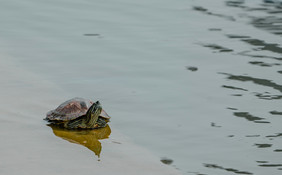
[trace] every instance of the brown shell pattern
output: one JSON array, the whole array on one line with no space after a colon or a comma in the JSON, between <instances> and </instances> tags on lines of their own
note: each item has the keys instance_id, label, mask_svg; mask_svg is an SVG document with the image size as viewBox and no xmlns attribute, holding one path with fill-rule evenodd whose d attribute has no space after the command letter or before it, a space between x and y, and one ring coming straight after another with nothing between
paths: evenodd
<instances>
[{"instance_id":1,"label":"brown shell pattern","mask_svg":"<svg viewBox=\"0 0 282 175\"><path fill-rule=\"evenodd\" d=\"M51 120L56 120L65 121L72 120L80 116L85 115L88 109L93 103L91 100L89 100L81 98L76 97L65 102L60 105L54 110L49 111L47 114L47 115L46 119Z\"/></svg>"}]
</instances>

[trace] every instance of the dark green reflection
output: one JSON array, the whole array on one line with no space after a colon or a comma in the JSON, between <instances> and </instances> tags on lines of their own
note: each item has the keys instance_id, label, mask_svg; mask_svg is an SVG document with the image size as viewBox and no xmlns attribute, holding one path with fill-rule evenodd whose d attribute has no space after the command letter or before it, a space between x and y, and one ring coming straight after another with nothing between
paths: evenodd
<instances>
[{"instance_id":1,"label":"dark green reflection","mask_svg":"<svg viewBox=\"0 0 282 175\"><path fill-rule=\"evenodd\" d=\"M168 158L162 158L161 161L163 163L169 165L173 163L173 160Z\"/></svg>"},{"instance_id":2,"label":"dark green reflection","mask_svg":"<svg viewBox=\"0 0 282 175\"><path fill-rule=\"evenodd\" d=\"M258 166L265 167L281 167L282 165L282 164L262 164Z\"/></svg>"},{"instance_id":3,"label":"dark green reflection","mask_svg":"<svg viewBox=\"0 0 282 175\"><path fill-rule=\"evenodd\" d=\"M242 41L246 42L254 46L261 46L260 50L265 50L270 51L276 53L282 53L282 48L277 46L279 45L277 44L272 44L266 43L262 40L254 39L243 39Z\"/></svg>"},{"instance_id":4,"label":"dark green reflection","mask_svg":"<svg viewBox=\"0 0 282 175\"><path fill-rule=\"evenodd\" d=\"M244 52L240 52L237 54L244 56L246 56L254 58L266 58L278 60L282 60L282 58L278 57L271 56L261 55L257 55L247 54L251 51L242 51Z\"/></svg>"},{"instance_id":5,"label":"dark green reflection","mask_svg":"<svg viewBox=\"0 0 282 175\"><path fill-rule=\"evenodd\" d=\"M253 146L257 146L259 148L268 148L272 146L272 144L256 144Z\"/></svg>"},{"instance_id":6,"label":"dark green reflection","mask_svg":"<svg viewBox=\"0 0 282 175\"><path fill-rule=\"evenodd\" d=\"M271 122L263 121L259 121L265 119L263 118L257 117L252 115L247 112L234 112L233 114L237 117L241 117L247 119L248 121L252 121L256 123L269 123Z\"/></svg>"},{"instance_id":7,"label":"dark green reflection","mask_svg":"<svg viewBox=\"0 0 282 175\"><path fill-rule=\"evenodd\" d=\"M261 99L269 100L273 100L282 99L282 95L271 95L260 93L254 93L255 95L256 96Z\"/></svg>"},{"instance_id":8,"label":"dark green reflection","mask_svg":"<svg viewBox=\"0 0 282 175\"><path fill-rule=\"evenodd\" d=\"M225 35L229 38L236 39L249 38L250 38L250 36L246 36L238 35L228 34L230 35Z\"/></svg>"},{"instance_id":9,"label":"dark green reflection","mask_svg":"<svg viewBox=\"0 0 282 175\"><path fill-rule=\"evenodd\" d=\"M234 1L230 0L232 1L227 1L225 2L226 6L234 7L241 8L246 8L246 6L242 5L246 2L242 1L236 1L232 0Z\"/></svg>"},{"instance_id":10,"label":"dark green reflection","mask_svg":"<svg viewBox=\"0 0 282 175\"><path fill-rule=\"evenodd\" d=\"M278 137L282 137L282 133L278 133L275 135L269 135L265 137L271 138Z\"/></svg>"},{"instance_id":11,"label":"dark green reflection","mask_svg":"<svg viewBox=\"0 0 282 175\"><path fill-rule=\"evenodd\" d=\"M70 130L58 127L59 126L49 125L52 129L54 134L59 137L72 143L74 143L82 145L86 147L92 151L99 157L100 157L100 155L102 148L101 142L99 140L105 139L109 138L110 133L111 135L111 130L109 126L107 125L106 127L98 129L86 130Z\"/></svg>"},{"instance_id":12,"label":"dark green reflection","mask_svg":"<svg viewBox=\"0 0 282 175\"><path fill-rule=\"evenodd\" d=\"M271 64L260 61L251 61L248 63L255 65L257 65L263 67L267 67L278 66L282 64L276 63Z\"/></svg>"},{"instance_id":13,"label":"dark green reflection","mask_svg":"<svg viewBox=\"0 0 282 175\"><path fill-rule=\"evenodd\" d=\"M205 164L203 165L207 168L211 168L224 170L230 172L232 172L238 174L243 174L252 175L253 173L245 171L241 171L233 168L227 168L214 164Z\"/></svg>"},{"instance_id":14,"label":"dark green reflection","mask_svg":"<svg viewBox=\"0 0 282 175\"><path fill-rule=\"evenodd\" d=\"M206 47L210 48L214 50L216 50L220 52L233 52L233 50L228 48L226 48L222 46L215 44L203 44L204 47Z\"/></svg>"},{"instance_id":15,"label":"dark green reflection","mask_svg":"<svg viewBox=\"0 0 282 175\"><path fill-rule=\"evenodd\" d=\"M246 89L240 88L232 86L223 85L222 87L230 89L236 90L249 91Z\"/></svg>"},{"instance_id":16,"label":"dark green reflection","mask_svg":"<svg viewBox=\"0 0 282 175\"><path fill-rule=\"evenodd\" d=\"M199 6L195 6L194 5L193 10L201 12L207 15L215 16L218 17L233 21L237 21L236 20L233 16L230 16L222 14L214 13L203 7Z\"/></svg>"},{"instance_id":17,"label":"dark green reflection","mask_svg":"<svg viewBox=\"0 0 282 175\"><path fill-rule=\"evenodd\" d=\"M266 30L274 34L278 35L282 35L282 26L280 25L276 25L281 23L282 18L274 15L273 16L269 16L267 15L266 17L262 17L254 18L253 19L251 23L253 26L261 29ZM281 10L277 10L279 11L268 11L268 13L281 13Z\"/></svg>"},{"instance_id":18,"label":"dark green reflection","mask_svg":"<svg viewBox=\"0 0 282 175\"><path fill-rule=\"evenodd\" d=\"M282 115L282 112L276 111L270 111L269 113L273 115Z\"/></svg>"},{"instance_id":19,"label":"dark green reflection","mask_svg":"<svg viewBox=\"0 0 282 175\"><path fill-rule=\"evenodd\" d=\"M225 73L221 73L227 75L228 75L228 79L233 80L241 81L243 82L250 81L258 85L260 85L270 87L279 91L282 92L282 85L277 84L270 80L265 79L255 78L248 76L238 75L234 75Z\"/></svg>"}]
</instances>

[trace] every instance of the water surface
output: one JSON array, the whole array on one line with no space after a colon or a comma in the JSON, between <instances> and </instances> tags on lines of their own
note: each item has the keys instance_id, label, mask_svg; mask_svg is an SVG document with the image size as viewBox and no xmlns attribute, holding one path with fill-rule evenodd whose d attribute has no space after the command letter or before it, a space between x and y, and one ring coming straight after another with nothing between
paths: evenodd
<instances>
[{"instance_id":1,"label":"water surface","mask_svg":"<svg viewBox=\"0 0 282 175\"><path fill-rule=\"evenodd\" d=\"M123 0L116 1L62 0L57 1L13 0L1 3L0 14L1 92L1 133L1 154L0 172L14 174L56 173L61 174L93 174L94 169L99 172L122 174L145 174L203 174L208 175L219 174L281 174L282 166L281 152L282 92L281 66L282 54L281 26L282 12L278 3L268 3L258 0L240 0L235 1L219 0L209 3L203 0L194 1L150 0L141 1ZM54 108L62 102L76 96L100 100L104 108L112 117L110 138L94 140L102 148L98 158L85 145L69 143L70 139L61 139L42 119L47 111ZM68 133L73 136L78 133Z\"/></svg>"}]
</instances>

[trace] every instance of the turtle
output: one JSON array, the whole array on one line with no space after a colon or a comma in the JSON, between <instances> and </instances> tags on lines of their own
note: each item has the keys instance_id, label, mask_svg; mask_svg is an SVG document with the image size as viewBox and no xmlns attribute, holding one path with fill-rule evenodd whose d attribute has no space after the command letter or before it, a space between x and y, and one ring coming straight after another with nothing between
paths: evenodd
<instances>
[{"instance_id":1,"label":"turtle","mask_svg":"<svg viewBox=\"0 0 282 175\"><path fill-rule=\"evenodd\" d=\"M101 128L106 126L110 119L110 116L103 110L101 105L99 101L94 102L88 99L80 98L81 97L76 97L62 103L55 109L48 112L47 112L45 120L49 122L54 125L58 125L68 129L90 129Z\"/></svg>"}]
</instances>

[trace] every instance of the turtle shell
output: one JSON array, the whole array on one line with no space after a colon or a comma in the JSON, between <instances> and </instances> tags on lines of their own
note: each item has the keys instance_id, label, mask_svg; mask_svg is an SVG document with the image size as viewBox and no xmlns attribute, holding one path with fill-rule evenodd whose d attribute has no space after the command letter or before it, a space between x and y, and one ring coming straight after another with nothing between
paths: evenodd
<instances>
[{"instance_id":1,"label":"turtle shell","mask_svg":"<svg viewBox=\"0 0 282 175\"><path fill-rule=\"evenodd\" d=\"M45 119L49 121L67 121L75 119L86 114L89 108L94 102L88 99L80 98L81 97L77 97L66 101L60 105L55 109L48 112ZM99 117L102 117L108 119L111 117L103 110L102 111Z\"/></svg>"}]
</instances>

